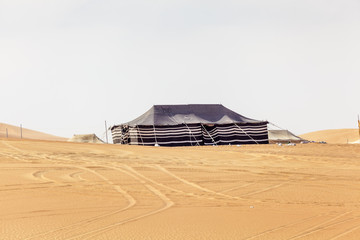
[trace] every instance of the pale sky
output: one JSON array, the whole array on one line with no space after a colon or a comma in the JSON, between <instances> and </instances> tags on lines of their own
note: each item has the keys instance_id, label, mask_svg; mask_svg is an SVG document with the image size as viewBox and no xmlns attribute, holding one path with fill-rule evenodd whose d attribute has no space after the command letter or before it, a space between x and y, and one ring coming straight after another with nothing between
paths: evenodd
<instances>
[{"instance_id":1,"label":"pale sky","mask_svg":"<svg viewBox=\"0 0 360 240\"><path fill-rule=\"evenodd\" d=\"M104 121L111 125L133 120L155 104L219 103L247 117L272 122L297 134L318 130L357 127L356 117L360 112L359 100L360 79L360 1L356 0L225 0L219 1L173 0L130 0L0 0L0 122L24 127L64 137L70 137L74 134L95 133L100 137L104 137Z\"/></svg>"}]
</instances>

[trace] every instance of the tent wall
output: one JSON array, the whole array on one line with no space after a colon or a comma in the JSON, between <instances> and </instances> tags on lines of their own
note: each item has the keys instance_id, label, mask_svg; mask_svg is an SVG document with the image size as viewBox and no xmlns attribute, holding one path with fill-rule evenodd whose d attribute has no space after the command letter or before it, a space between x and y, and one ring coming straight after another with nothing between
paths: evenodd
<instances>
[{"instance_id":1,"label":"tent wall","mask_svg":"<svg viewBox=\"0 0 360 240\"><path fill-rule=\"evenodd\" d=\"M189 125L181 124L183 125L169 126L141 126L131 127L129 131L130 140L129 144L136 145L153 146L157 144L161 146L187 146L202 145L202 134L200 125Z\"/></svg>"},{"instance_id":2,"label":"tent wall","mask_svg":"<svg viewBox=\"0 0 360 240\"><path fill-rule=\"evenodd\" d=\"M139 126L129 127L125 125L115 126L112 130L113 139L114 143L136 145L153 146L157 144L161 146L183 146L206 145L250 144L268 144L268 136L267 125L266 121L261 123L225 124L208 125L198 124L182 124L170 126Z\"/></svg>"},{"instance_id":3,"label":"tent wall","mask_svg":"<svg viewBox=\"0 0 360 240\"><path fill-rule=\"evenodd\" d=\"M267 144L268 142L267 123L260 123L258 124L235 124L213 125L214 126L208 125L203 125L203 131L204 145L214 145L212 144L221 145L227 145L232 144L230 145L247 144Z\"/></svg>"},{"instance_id":4,"label":"tent wall","mask_svg":"<svg viewBox=\"0 0 360 240\"><path fill-rule=\"evenodd\" d=\"M115 144L129 144L129 138L130 140L129 131L129 127L127 126L120 125L113 128L111 128L111 131L114 145Z\"/></svg>"}]
</instances>

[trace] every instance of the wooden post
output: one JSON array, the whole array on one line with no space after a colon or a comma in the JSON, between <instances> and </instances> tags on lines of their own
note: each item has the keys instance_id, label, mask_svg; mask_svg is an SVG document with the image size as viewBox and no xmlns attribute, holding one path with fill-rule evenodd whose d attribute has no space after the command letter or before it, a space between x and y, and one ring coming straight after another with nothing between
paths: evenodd
<instances>
[{"instance_id":1,"label":"wooden post","mask_svg":"<svg viewBox=\"0 0 360 240\"><path fill-rule=\"evenodd\" d=\"M359 139L360 137L360 123L359 114L358 117L358 121L359 135Z\"/></svg>"},{"instance_id":2,"label":"wooden post","mask_svg":"<svg viewBox=\"0 0 360 240\"><path fill-rule=\"evenodd\" d=\"M6 138L8 138L8 128L6 128Z\"/></svg>"},{"instance_id":3,"label":"wooden post","mask_svg":"<svg viewBox=\"0 0 360 240\"><path fill-rule=\"evenodd\" d=\"M20 128L21 138L22 140L22 124L20 124Z\"/></svg>"},{"instance_id":4,"label":"wooden post","mask_svg":"<svg viewBox=\"0 0 360 240\"><path fill-rule=\"evenodd\" d=\"M107 131L107 124L105 119L105 126L106 140L107 145L108 143L108 131L107 133L108 129Z\"/></svg>"}]
</instances>

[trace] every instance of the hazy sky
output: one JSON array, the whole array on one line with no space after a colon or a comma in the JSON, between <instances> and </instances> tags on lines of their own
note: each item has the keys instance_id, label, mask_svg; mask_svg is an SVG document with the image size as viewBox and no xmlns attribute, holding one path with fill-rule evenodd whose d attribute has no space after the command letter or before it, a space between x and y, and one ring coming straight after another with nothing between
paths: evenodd
<instances>
[{"instance_id":1,"label":"hazy sky","mask_svg":"<svg viewBox=\"0 0 360 240\"><path fill-rule=\"evenodd\" d=\"M74 134L95 133L100 137L104 136L104 120L110 125L130 121L156 104L219 103L247 117L269 121L298 134L324 129L357 127L356 118L360 111L360 1L356 0L225 0L219 1L173 0L127 0L0 0L0 122L16 125L64 137L70 137Z\"/></svg>"}]
</instances>

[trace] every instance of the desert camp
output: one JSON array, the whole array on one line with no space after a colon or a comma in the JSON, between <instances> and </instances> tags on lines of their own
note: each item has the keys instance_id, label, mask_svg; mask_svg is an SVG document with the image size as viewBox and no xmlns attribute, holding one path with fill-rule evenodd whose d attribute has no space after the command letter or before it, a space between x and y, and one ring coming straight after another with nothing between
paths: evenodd
<instances>
[{"instance_id":1,"label":"desert camp","mask_svg":"<svg viewBox=\"0 0 360 240\"><path fill-rule=\"evenodd\" d=\"M111 127L114 144L123 144L151 146L159 145L160 146L184 146L207 145L252 144L268 144L267 121L261 121L248 118L234 112L220 104L189 104L187 105L155 105L142 115L134 120L127 123Z\"/></svg>"},{"instance_id":2,"label":"desert camp","mask_svg":"<svg viewBox=\"0 0 360 240\"><path fill-rule=\"evenodd\" d=\"M360 240L360 232L360 1L322 0L310 1L258 0L186 1L182 0L160 1L136 0L2 0L0 7L0 240Z\"/></svg>"}]
</instances>

